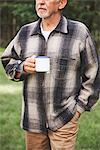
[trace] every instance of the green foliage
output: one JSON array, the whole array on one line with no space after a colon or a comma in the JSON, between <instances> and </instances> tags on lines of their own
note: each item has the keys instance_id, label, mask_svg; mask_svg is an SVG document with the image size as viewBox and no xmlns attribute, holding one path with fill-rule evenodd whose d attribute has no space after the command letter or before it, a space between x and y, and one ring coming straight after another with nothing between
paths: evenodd
<instances>
[{"instance_id":1,"label":"green foliage","mask_svg":"<svg viewBox=\"0 0 100 150\"><path fill-rule=\"evenodd\" d=\"M76 0L72 0L74 1L69 1L69 3L67 7L65 8L64 13L67 17L77 20L84 22L89 28L91 30L99 30L99 19L97 18L100 18L100 10L99 12L100 6L100 1L96 0L86 0L84 1L80 0L82 1Z\"/></svg>"},{"instance_id":2,"label":"green foliage","mask_svg":"<svg viewBox=\"0 0 100 150\"><path fill-rule=\"evenodd\" d=\"M76 19L74 20L79 20L83 22L88 26L90 30L99 30L99 19L97 18L100 18L100 10L99 12L100 6L100 1L98 0L87 0L83 1L77 0L70 0L68 3L68 4L65 8L63 12L64 12L65 16L67 16L69 18ZM35 1L31 1L33 2L25 3L9 3L11 4L5 3L0 6L2 8L9 8L9 9L14 16L18 18L19 22L19 23L23 24L33 20L37 19L37 16L35 10Z\"/></svg>"},{"instance_id":3,"label":"green foliage","mask_svg":"<svg viewBox=\"0 0 100 150\"><path fill-rule=\"evenodd\" d=\"M71 19L78 20L86 24L89 29L90 30L97 45L97 48L100 49L99 40L100 42L100 26L99 28L100 22L100 10L99 12L100 6L100 1L98 0L69 0L67 5L64 10L63 13L66 17ZM21 26L27 23L32 22L32 21L37 19L37 16L35 10L35 2L36 1L32 0L32 2L18 3L12 2L14 3L4 3L0 5L0 7L6 11L8 9L12 15L13 16L16 18L17 22L16 29L18 30L20 27ZM8 21L3 19L5 23L6 22ZM7 19L6 16L5 19Z\"/></svg>"},{"instance_id":4,"label":"green foliage","mask_svg":"<svg viewBox=\"0 0 100 150\"><path fill-rule=\"evenodd\" d=\"M37 18L36 15L34 7L34 1L31 5L31 3L26 4L28 3L23 4L19 3L20 4L15 4L13 7L13 11L12 12L15 17L17 17L20 22L20 24L25 24L26 22L30 22L31 20L31 22Z\"/></svg>"},{"instance_id":5,"label":"green foliage","mask_svg":"<svg viewBox=\"0 0 100 150\"><path fill-rule=\"evenodd\" d=\"M31 22L37 18L35 10L35 1L27 3L11 3L7 4L9 3L4 3L0 5L0 7L4 10L9 10L13 16L14 17L16 18L20 26L21 25L22 25L28 22Z\"/></svg>"},{"instance_id":6,"label":"green foliage","mask_svg":"<svg viewBox=\"0 0 100 150\"><path fill-rule=\"evenodd\" d=\"M94 40L96 44L98 51L99 54L100 52L100 43L99 45L100 37L100 11L99 12L100 8L100 1L98 0L72 0L70 1L69 2L69 3L65 8L63 12L64 15L68 18L80 21L86 24L86 25L89 29L92 34Z\"/></svg>"}]
</instances>

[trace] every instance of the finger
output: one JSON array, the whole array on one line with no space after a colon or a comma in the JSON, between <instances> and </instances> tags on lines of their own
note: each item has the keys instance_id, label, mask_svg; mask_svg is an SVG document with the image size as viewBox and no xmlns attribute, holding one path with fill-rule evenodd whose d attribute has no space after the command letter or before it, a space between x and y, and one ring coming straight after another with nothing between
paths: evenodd
<instances>
[{"instance_id":1,"label":"finger","mask_svg":"<svg viewBox=\"0 0 100 150\"><path fill-rule=\"evenodd\" d=\"M35 58L29 57L31 58L27 58L26 61L26 62L35 63Z\"/></svg>"},{"instance_id":2,"label":"finger","mask_svg":"<svg viewBox=\"0 0 100 150\"><path fill-rule=\"evenodd\" d=\"M29 73L33 73L37 70L35 68L27 66L24 67L25 72Z\"/></svg>"},{"instance_id":3,"label":"finger","mask_svg":"<svg viewBox=\"0 0 100 150\"><path fill-rule=\"evenodd\" d=\"M25 61L24 64L24 66L33 67L34 68L35 67L35 63L31 62L29 62Z\"/></svg>"}]
</instances>

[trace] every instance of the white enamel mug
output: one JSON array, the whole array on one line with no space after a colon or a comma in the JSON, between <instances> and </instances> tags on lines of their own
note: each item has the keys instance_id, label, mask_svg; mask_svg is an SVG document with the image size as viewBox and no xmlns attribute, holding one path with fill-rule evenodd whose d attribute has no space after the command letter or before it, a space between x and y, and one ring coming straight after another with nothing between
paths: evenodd
<instances>
[{"instance_id":1,"label":"white enamel mug","mask_svg":"<svg viewBox=\"0 0 100 150\"><path fill-rule=\"evenodd\" d=\"M38 56L35 58L36 62L36 72L50 72L50 58L46 56Z\"/></svg>"}]
</instances>

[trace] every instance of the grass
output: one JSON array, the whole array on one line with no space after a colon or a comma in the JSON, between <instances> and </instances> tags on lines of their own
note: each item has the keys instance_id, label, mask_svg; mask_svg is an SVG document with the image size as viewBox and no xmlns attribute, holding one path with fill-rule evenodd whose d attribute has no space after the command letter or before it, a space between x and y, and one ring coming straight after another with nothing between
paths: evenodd
<instances>
[{"instance_id":1,"label":"grass","mask_svg":"<svg viewBox=\"0 0 100 150\"><path fill-rule=\"evenodd\" d=\"M21 83L18 83L8 80L5 74L5 72L0 62L0 150L25 150L25 144L24 135L24 131L23 133L20 127L20 123L21 109L22 85ZM2 53L3 49L0 49L0 54Z\"/></svg>"},{"instance_id":2,"label":"grass","mask_svg":"<svg viewBox=\"0 0 100 150\"><path fill-rule=\"evenodd\" d=\"M0 47L0 51L1 53L4 49L5 48Z\"/></svg>"},{"instance_id":3,"label":"grass","mask_svg":"<svg viewBox=\"0 0 100 150\"><path fill-rule=\"evenodd\" d=\"M22 84L11 81L8 80L3 69L1 63L0 65L0 150L25 150L25 146L24 133L22 129L20 128L20 124L21 106L21 100L22 88ZM100 103L98 103L94 110L90 113L86 112L87 113L83 113L79 121L79 130L77 142L77 146L76 150L100 150ZM0 49L0 53L2 53L3 49Z\"/></svg>"},{"instance_id":4,"label":"grass","mask_svg":"<svg viewBox=\"0 0 100 150\"><path fill-rule=\"evenodd\" d=\"M98 104L95 108L91 113L84 113L81 117L79 123L79 131L77 143L77 150L100 150L100 141L99 143L100 137L100 105L98 102Z\"/></svg>"}]
</instances>

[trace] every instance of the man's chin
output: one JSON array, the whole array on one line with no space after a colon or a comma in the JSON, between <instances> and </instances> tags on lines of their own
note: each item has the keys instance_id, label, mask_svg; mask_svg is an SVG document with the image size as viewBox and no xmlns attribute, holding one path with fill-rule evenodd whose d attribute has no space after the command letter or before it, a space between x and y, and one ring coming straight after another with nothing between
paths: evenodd
<instances>
[{"instance_id":1,"label":"man's chin","mask_svg":"<svg viewBox=\"0 0 100 150\"><path fill-rule=\"evenodd\" d=\"M37 14L41 19L45 19L48 18L48 15L45 15Z\"/></svg>"}]
</instances>

